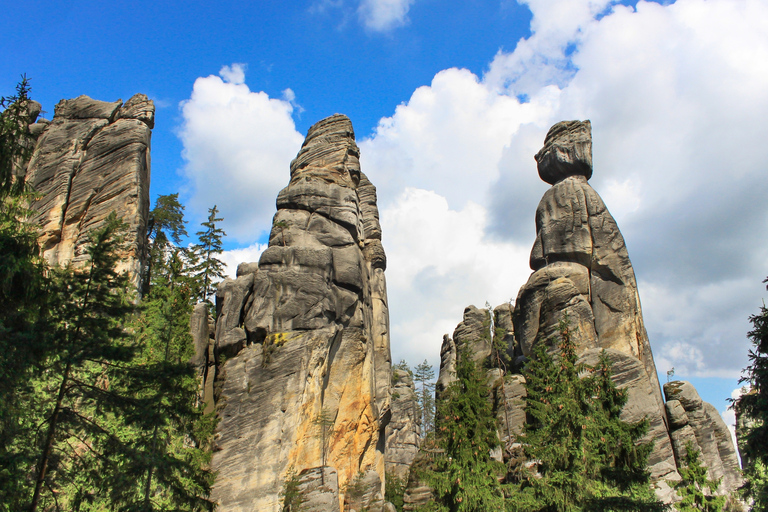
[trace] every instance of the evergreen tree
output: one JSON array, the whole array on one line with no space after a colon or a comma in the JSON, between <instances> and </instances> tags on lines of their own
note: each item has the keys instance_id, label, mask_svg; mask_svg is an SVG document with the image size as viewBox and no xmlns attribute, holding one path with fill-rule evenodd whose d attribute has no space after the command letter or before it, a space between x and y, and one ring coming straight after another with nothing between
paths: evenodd
<instances>
[{"instance_id":1,"label":"evergreen tree","mask_svg":"<svg viewBox=\"0 0 768 512\"><path fill-rule=\"evenodd\" d=\"M102 228L91 233L87 251L91 261L85 269L56 269L52 287L53 295L49 306L54 324L47 340L52 346L41 384L51 397L46 416L46 428L39 447L39 459L33 474L34 489L29 510L35 512L42 505L56 500L56 488L76 483L86 477L104 475L106 470L87 465L85 461L100 464L121 444L103 420L106 414L114 411L125 403L125 398L112 392L107 368L129 362L133 354L123 327L133 308L125 293L128 285L128 275L116 273L117 253L122 243L121 232L125 226L112 212Z\"/></svg>"},{"instance_id":2,"label":"evergreen tree","mask_svg":"<svg viewBox=\"0 0 768 512\"><path fill-rule=\"evenodd\" d=\"M164 263L167 258L167 252L180 246L182 242L182 238L187 236L184 215L184 206L178 202L178 193L158 196L154 209L150 212L147 226L148 256L142 287L142 295L147 296L150 291L153 268Z\"/></svg>"},{"instance_id":3,"label":"evergreen tree","mask_svg":"<svg viewBox=\"0 0 768 512\"><path fill-rule=\"evenodd\" d=\"M224 263L216 257L223 252L222 245L222 238L227 234L216 225L224 219L216 217L218 210L216 205L209 209L209 215L206 222L200 224L204 229L197 232L199 242L194 248L194 252L197 263L197 272L196 277L199 283L199 293L198 297L201 302L208 301L220 279L224 277Z\"/></svg>"},{"instance_id":4,"label":"evergreen tree","mask_svg":"<svg viewBox=\"0 0 768 512\"><path fill-rule=\"evenodd\" d=\"M41 420L35 413L39 400L34 400L33 377L38 373L50 347L45 335L45 306L48 294L48 282L45 263L40 254L37 228L26 221L30 214L27 204L33 197L32 191L24 185L22 168L31 153L27 114L29 86L25 76L17 87L15 96L0 98L0 107L5 109L0 115L0 511L17 509L21 499L25 496L29 481L27 471L35 457L33 438Z\"/></svg>"},{"instance_id":5,"label":"evergreen tree","mask_svg":"<svg viewBox=\"0 0 768 512\"><path fill-rule=\"evenodd\" d=\"M617 389L611 379L610 364L604 351L595 368L578 362L567 319L560 323L559 353L555 358L547 352L545 344L539 344L525 370L527 395L526 402L527 422L520 440L523 446L523 461L535 461L534 466L513 468L511 478L516 481L516 491L511 493L511 503L516 510L565 512L570 511L631 510L643 511L663 509L650 487L646 464L652 445L636 445L647 430L647 421L631 424L621 421L620 414L627 399L626 392Z\"/></svg>"},{"instance_id":6,"label":"evergreen tree","mask_svg":"<svg viewBox=\"0 0 768 512\"><path fill-rule=\"evenodd\" d=\"M425 510L460 512L481 512L505 509L504 486L499 482L504 473L504 465L491 459L490 451L499 446L496 421L489 399L489 392L482 369L477 367L470 353L465 350L460 355L457 365L456 381L447 388L437 406L435 438L438 449L434 453L432 463L422 476L433 487L435 499Z\"/></svg>"},{"instance_id":7,"label":"evergreen tree","mask_svg":"<svg viewBox=\"0 0 768 512\"><path fill-rule=\"evenodd\" d=\"M752 328L748 336L753 345L749 352L750 363L739 383L749 383L749 391L745 393L735 402L734 406L740 416L746 419L744 432L739 435L740 450L744 459L745 475L747 482L744 489L747 496L755 501L754 510L768 510L768 478L766 478L766 467L768 467L768 308L763 304L760 309L759 313L750 317Z\"/></svg>"},{"instance_id":8,"label":"evergreen tree","mask_svg":"<svg viewBox=\"0 0 768 512\"><path fill-rule=\"evenodd\" d=\"M700 452L694 448L690 440L686 445L686 453L683 466L679 470L681 480L673 485L682 500L674 505L679 512L719 512L723 510L726 501L725 496L718 496L714 495L719 486L720 482L707 479L707 469L699 459Z\"/></svg>"},{"instance_id":9,"label":"evergreen tree","mask_svg":"<svg viewBox=\"0 0 768 512\"><path fill-rule=\"evenodd\" d=\"M164 261L158 259L149 299L143 301L135 326L138 355L124 384L124 391L137 398L138 407L125 414L126 427L122 435L131 448L131 455L123 459L120 473L110 481L111 503L119 503L131 510L208 510L212 505L207 499L214 478L208 467L211 454L203 449L214 427L213 417L203 415L202 405L195 403L199 384L194 369L189 363L194 351L189 325L193 296L191 280L181 248L174 248Z\"/></svg>"},{"instance_id":10,"label":"evergreen tree","mask_svg":"<svg viewBox=\"0 0 768 512\"><path fill-rule=\"evenodd\" d=\"M420 413L421 436L424 437L430 432L434 431L435 405L434 395L435 387L433 380L435 376L433 367L425 360L417 366L413 373L414 380L417 385L417 397Z\"/></svg>"}]
</instances>

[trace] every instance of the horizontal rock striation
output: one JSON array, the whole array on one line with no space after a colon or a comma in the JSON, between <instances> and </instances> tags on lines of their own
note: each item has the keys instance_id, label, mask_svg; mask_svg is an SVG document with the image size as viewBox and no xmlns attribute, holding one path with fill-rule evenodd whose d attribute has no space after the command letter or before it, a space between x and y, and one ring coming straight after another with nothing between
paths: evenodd
<instances>
[{"instance_id":1,"label":"horizontal rock striation","mask_svg":"<svg viewBox=\"0 0 768 512\"><path fill-rule=\"evenodd\" d=\"M375 188L360 170L358 150L349 118L337 114L312 126L300 151L291 164L289 185L279 193L269 244L257 264L241 264L236 279L225 280L218 289L215 352L218 366L214 391L220 419L212 465L219 475L212 494L222 511L278 510L278 494L290 469L298 473L314 468L329 466L337 473L340 507L345 499L345 490L359 474L367 475L365 482L377 482L371 496L382 496L385 473L385 430L390 419L390 389L391 373L388 310L385 277L386 257L382 247Z\"/></svg>"},{"instance_id":2,"label":"horizontal rock striation","mask_svg":"<svg viewBox=\"0 0 768 512\"><path fill-rule=\"evenodd\" d=\"M687 442L691 443L694 449L701 453L701 459L708 470L709 478L713 480L722 479L717 494L728 495L735 492L744 482L739 466L738 458L731 435L722 417L714 406L702 400L693 385L685 381L674 381L664 384L664 392L667 399L666 408L670 422L670 432L676 460L680 463L685 459Z\"/></svg>"},{"instance_id":3,"label":"horizontal rock striation","mask_svg":"<svg viewBox=\"0 0 768 512\"><path fill-rule=\"evenodd\" d=\"M27 168L26 179L41 197L31 205L36 214L33 219L41 228L40 242L44 256L52 265L81 265L87 260L86 243L89 232L100 227L107 216L114 211L128 226L125 251L121 256L118 270L128 270L137 289L144 256L149 199L151 130L154 125L154 103L142 94L137 94L124 103L120 100L112 103L94 100L86 96L58 102L52 122L42 120L30 126L30 132L37 137L36 146Z\"/></svg>"},{"instance_id":4,"label":"horizontal rock striation","mask_svg":"<svg viewBox=\"0 0 768 512\"><path fill-rule=\"evenodd\" d=\"M632 388L626 410L628 416L646 416L652 425L648 436L656 444L648 465L652 478L656 483L678 478L672 448L667 430L664 404L649 341L645 330L635 276L624 240L616 223L600 197L587 181L592 174L590 121L567 121L555 124L548 132L543 149L536 156L540 177L553 186L543 195L536 212L536 237L530 258L533 273L518 294L515 306L516 353L527 358L538 343L554 344L560 321L567 317L572 329L574 340L582 353L607 349L617 370L613 379L619 386Z\"/></svg>"}]
</instances>

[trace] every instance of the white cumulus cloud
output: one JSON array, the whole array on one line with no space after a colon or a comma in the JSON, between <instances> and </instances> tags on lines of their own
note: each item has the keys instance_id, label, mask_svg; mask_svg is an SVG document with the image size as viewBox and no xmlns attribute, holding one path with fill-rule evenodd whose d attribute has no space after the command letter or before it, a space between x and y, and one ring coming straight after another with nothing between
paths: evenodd
<instances>
[{"instance_id":1,"label":"white cumulus cloud","mask_svg":"<svg viewBox=\"0 0 768 512\"><path fill-rule=\"evenodd\" d=\"M269 229L271 219L275 211L275 198L280 189L287 184L290 162L300 148L304 136L296 131L293 117L295 95L285 95L291 99L275 99L262 92L252 92L244 82L245 65L234 64L222 68L219 76L210 76L196 79L190 99L181 103L182 123L179 129L179 136L184 146L183 157L186 162L182 171L189 180L191 189L190 210L200 215L216 203L224 220L223 227L231 239L246 243L257 239L262 232Z\"/></svg>"},{"instance_id":2,"label":"white cumulus cloud","mask_svg":"<svg viewBox=\"0 0 768 512\"><path fill-rule=\"evenodd\" d=\"M397 27L405 25L408 21L407 15L411 7L415 0L362 0L358 8L358 13L360 20L366 29L376 32L385 32Z\"/></svg>"}]
</instances>

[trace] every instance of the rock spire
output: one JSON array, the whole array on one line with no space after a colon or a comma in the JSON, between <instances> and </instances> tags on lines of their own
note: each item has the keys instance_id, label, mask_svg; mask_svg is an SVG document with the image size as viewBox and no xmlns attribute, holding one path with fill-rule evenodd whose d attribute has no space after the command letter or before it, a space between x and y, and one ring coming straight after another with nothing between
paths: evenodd
<instances>
[{"instance_id":1,"label":"rock spire","mask_svg":"<svg viewBox=\"0 0 768 512\"><path fill-rule=\"evenodd\" d=\"M129 227L126 239L126 249L119 262L118 271L127 270L137 288L145 255L146 225L149 207L150 159L150 141L154 120L154 103L142 94L136 94L127 101L103 102L84 96L58 102L52 122L42 119L29 126L31 134L38 140L27 169L26 180L41 197L31 206L36 213L32 220L41 226L40 244L45 258L53 265L82 264L87 260L86 245L88 232L99 227L113 210Z\"/></svg>"},{"instance_id":2,"label":"rock spire","mask_svg":"<svg viewBox=\"0 0 768 512\"><path fill-rule=\"evenodd\" d=\"M364 499L342 491L358 477L367 485L364 505L372 508L381 505L385 474L384 435L390 416L390 390L391 372L388 310L385 277L386 258L382 247L375 188L361 171L352 125L348 117L336 114L312 126L296 158L290 164L290 184L279 193L269 244L257 264L241 264L236 280L226 279L218 289L215 347L217 369L214 395L220 419L212 464L218 473L213 495L222 511L279 510L278 495L290 470L303 475L334 473L346 501Z\"/></svg>"}]
</instances>

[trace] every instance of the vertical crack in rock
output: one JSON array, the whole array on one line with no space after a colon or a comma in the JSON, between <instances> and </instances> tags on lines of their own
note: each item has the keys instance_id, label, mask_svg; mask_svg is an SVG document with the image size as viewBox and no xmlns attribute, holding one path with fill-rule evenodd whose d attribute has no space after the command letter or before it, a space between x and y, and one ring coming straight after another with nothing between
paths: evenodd
<instances>
[{"instance_id":1,"label":"vertical crack in rock","mask_svg":"<svg viewBox=\"0 0 768 512\"><path fill-rule=\"evenodd\" d=\"M240 264L237 279L224 281L217 292L215 356L218 362L215 386L206 385L204 389L219 389L216 406L220 419L212 465L219 475L212 494L222 511L279 510L278 496L288 472L322 475L323 462L339 478L336 499L341 507L347 485L361 473L377 488L368 493L371 498L382 495L384 478L384 444L379 438L389 421L391 365L388 310L385 277L386 257L382 248L375 188L361 171L352 125L346 116L336 114L313 125L295 159L290 164L290 184L279 193L268 246L257 263ZM325 435L317 423L325 423Z\"/></svg>"},{"instance_id":2,"label":"vertical crack in rock","mask_svg":"<svg viewBox=\"0 0 768 512\"><path fill-rule=\"evenodd\" d=\"M61 101L56 105L53 121L35 123L36 146L27 168L26 180L41 196L31 207L37 213L32 219L41 226L40 243L45 257L52 265L83 265L88 259L86 251L88 233L100 226L112 210L129 226L125 253L121 255L118 271L128 271L137 290L145 250L146 224L149 209L150 149L151 128L154 124L154 103L144 95L136 94L124 105L121 100L111 103L94 100L86 96Z\"/></svg>"}]
</instances>

